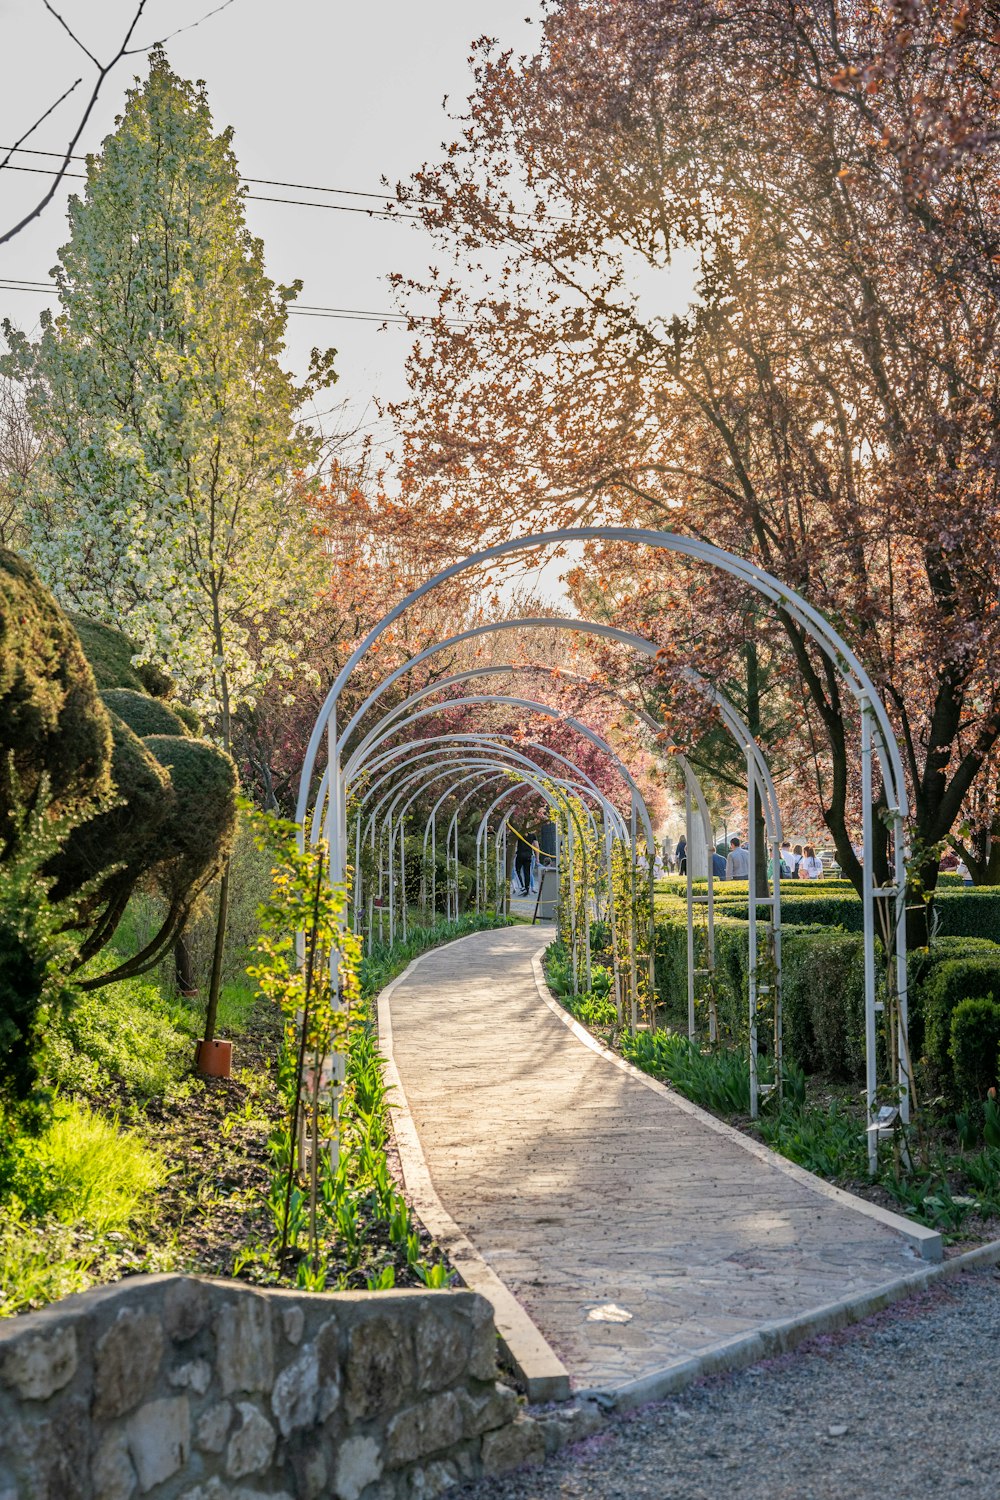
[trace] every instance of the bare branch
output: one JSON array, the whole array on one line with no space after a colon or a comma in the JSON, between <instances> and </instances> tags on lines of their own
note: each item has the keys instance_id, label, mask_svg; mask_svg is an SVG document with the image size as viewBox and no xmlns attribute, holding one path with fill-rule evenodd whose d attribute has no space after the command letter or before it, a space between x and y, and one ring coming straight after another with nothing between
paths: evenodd
<instances>
[{"instance_id":1,"label":"bare branch","mask_svg":"<svg viewBox=\"0 0 1000 1500\"><path fill-rule=\"evenodd\" d=\"M43 0L44 6L80 50L85 54L95 67L100 70L101 65L93 54L75 34L63 17L52 5L49 0Z\"/></svg>"},{"instance_id":2,"label":"bare branch","mask_svg":"<svg viewBox=\"0 0 1000 1500\"><path fill-rule=\"evenodd\" d=\"M49 0L43 0L46 9L95 66L97 74L89 99L49 186L37 204L12 227L0 235L0 245L7 243L40 215L51 202L68 171L74 152L92 113L107 76L123 58L148 52L153 47L197 26L227 8L234 0L225 0L197 20L168 34L164 39L139 47L131 47L133 36L146 8L147 0L138 0L134 14L123 39L113 57L103 65L78 38ZM12 150L21 145L53 111L83 81L79 78L20 139ZM11 155L9 151L0 168L7 166Z\"/></svg>"},{"instance_id":3,"label":"bare branch","mask_svg":"<svg viewBox=\"0 0 1000 1500\"><path fill-rule=\"evenodd\" d=\"M79 85L82 81L82 77L76 80L29 128L11 147L7 148L7 152L0 164L0 171L8 166L12 155L21 148L23 144L48 117Z\"/></svg>"}]
</instances>

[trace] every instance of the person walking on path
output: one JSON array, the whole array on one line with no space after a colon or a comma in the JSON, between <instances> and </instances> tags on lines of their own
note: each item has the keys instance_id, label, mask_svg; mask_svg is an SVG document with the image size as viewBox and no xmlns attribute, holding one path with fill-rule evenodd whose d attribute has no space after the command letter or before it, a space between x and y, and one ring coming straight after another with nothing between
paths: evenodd
<instances>
[{"instance_id":1,"label":"person walking on path","mask_svg":"<svg viewBox=\"0 0 1000 1500\"><path fill-rule=\"evenodd\" d=\"M679 875L686 874L687 864L687 853L686 836L682 835L677 842L675 854Z\"/></svg>"},{"instance_id":2,"label":"person walking on path","mask_svg":"<svg viewBox=\"0 0 1000 1500\"><path fill-rule=\"evenodd\" d=\"M519 894L527 896L530 889L530 878L533 849L531 844L522 835L517 834L517 847L514 866L515 882L520 887Z\"/></svg>"},{"instance_id":3,"label":"person walking on path","mask_svg":"<svg viewBox=\"0 0 1000 1500\"><path fill-rule=\"evenodd\" d=\"M803 857L799 865L797 873L799 879L817 879L823 876L823 864L816 854L813 846L807 844L804 849Z\"/></svg>"},{"instance_id":4,"label":"person walking on path","mask_svg":"<svg viewBox=\"0 0 1000 1500\"><path fill-rule=\"evenodd\" d=\"M730 850L726 864L726 879L731 880L744 880L749 878L750 863L748 850L740 844L739 836L733 836L730 840Z\"/></svg>"}]
</instances>

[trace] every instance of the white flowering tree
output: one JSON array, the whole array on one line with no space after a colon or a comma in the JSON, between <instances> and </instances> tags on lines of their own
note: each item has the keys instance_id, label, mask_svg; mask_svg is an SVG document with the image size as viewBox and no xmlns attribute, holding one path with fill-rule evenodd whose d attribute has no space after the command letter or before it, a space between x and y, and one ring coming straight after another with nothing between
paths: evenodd
<instances>
[{"instance_id":1,"label":"white flowering tree","mask_svg":"<svg viewBox=\"0 0 1000 1500\"><path fill-rule=\"evenodd\" d=\"M277 287L264 274L262 243L248 232L230 131L215 134L204 87L179 80L158 48L145 83L130 92L116 129L88 165L84 194L69 201L70 237L54 270L62 311L46 316L35 344L5 325L10 352L6 368L23 383L44 453L29 475L24 512L34 562L64 603L124 630L138 646L138 659L166 668L184 698L210 719L224 748L231 748L233 715L275 678L290 675L297 662L323 563L312 525L295 500L294 476L316 458L315 440L295 419L305 399L333 380L332 351L314 353L309 380L299 386L281 366L289 306L301 286ZM205 1035L213 1035L228 892L228 876L221 882L220 926Z\"/></svg>"}]
</instances>

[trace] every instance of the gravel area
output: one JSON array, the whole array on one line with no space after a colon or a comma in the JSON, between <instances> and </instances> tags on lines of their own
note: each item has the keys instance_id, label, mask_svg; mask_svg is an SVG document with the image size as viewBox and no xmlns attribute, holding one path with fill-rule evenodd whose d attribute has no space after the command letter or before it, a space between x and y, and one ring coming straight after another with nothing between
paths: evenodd
<instances>
[{"instance_id":1,"label":"gravel area","mask_svg":"<svg viewBox=\"0 0 1000 1500\"><path fill-rule=\"evenodd\" d=\"M948 1280L836 1335L815 1338L792 1354L734 1374L705 1380L674 1398L612 1420L601 1433L539 1466L450 1492L483 1500L631 1500L634 1496L668 1500L842 1500L940 1500L953 1494L973 1500L1000 1498L1000 1271L987 1270Z\"/></svg>"}]
</instances>

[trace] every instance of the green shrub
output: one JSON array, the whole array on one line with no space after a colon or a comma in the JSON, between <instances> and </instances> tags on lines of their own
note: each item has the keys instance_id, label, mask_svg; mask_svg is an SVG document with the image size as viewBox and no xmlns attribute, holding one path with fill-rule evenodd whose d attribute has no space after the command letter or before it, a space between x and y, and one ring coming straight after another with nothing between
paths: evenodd
<instances>
[{"instance_id":1,"label":"green shrub","mask_svg":"<svg viewBox=\"0 0 1000 1500\"><path fill-rule=\"evenodd\" d=\"M47 778L39 782L37 806L30 812L15 809L12 820L13 850L5 849L0 864L0 1111L5 1103L24 1116L31 1109L37 1121L44 1118L43 1098L37 1091L40 1052L49 1024L75 1000L77 991L66 975L79 955L79 936L74 930L76 906L72 900L52 901L53 876L44 872L65 843L74 819L68 812L57 818L47 807Z\"/></svg>"},{"instance_id":2,"label":"green shrub","mask_svg":"<svg viewBox=\"0 0 1000 1500\"><path fill-rule=\"evenodd\" d=\"M924 1019L924 1050L931 1089L954 1095L955 1083L950 1053L952 1016L962 1001L1000 992L1000 948L993 954L985 952L964 958L953 958L935 965L921 985L921 1002Z\"/></svg>"},{"instance_id":3,"label":"green shrub","mask_svg":"<svg viewBox=\"0 0 1000 1500\"><path fill-rule=\"evenodd\" d=\"M135 653L134 644L118 630L73 611L67 611L67 615L75 631L96 680L98 688L102 690L120 688L143 692L147 690L139 670L132 666L132 657Z\"/></svg>"},{"instance_id":4,"label":"green shrub","mask_svg":"<svg viewBox=\"0 0 1000 1500\"><path fill-rule=\"evenodd\" d=\"M100 697L108 710L126 723L133 733L142 738L152 735L184 736L188 734L188 726L173 705L144 693L123 688L103 690Z\"/></svg>"},{"instance_id":5,"label":"green shrub","mask_svg":"<svg viewBox=\"0 0 1000 1500\"><path fill-rule=\"evenodd\" d=\"M48 796L55 810L69 809L82 799L106 795L111 789L111 733L109 719L99 698L95 680L76 636L64 613L27 564L14 554L0 549L0 840L10 840L12 812L17 801L31 807L43 777L47 778Z\"/></svg>"},{"instance_id":6,"label":"green shrub","mask_svg":"<svg viewBox=\"0 0 1000 1500\"><path fill-rule=\"evenodd\" d=\"M1000 1045L1000 1004L995 1003L992 994L985 998L967 998L957 1005L951 1017L949 1052L956 1094L966 1106L981 1106L991 1088L996 1086Z\"/></svg>"},{"instance_id":7,"label":"green shrub","mask_svg":"<svg viewBox=\"0 0 1000 1500\"><path fill-rule=\"evenodd\" d=\"M163 1183L165 1171L160 1161L136 1136L79 1103L61 1103L49 1127L35 1139L22 1138L15 1169L6 1187L10 1212L31 1217L50 1215L63 1224L85 1227L97 1235L125 1228L134 1217L141 1201Z\"/></svg>"},{"instance_id":8,"label":"green shrub","mask_svg":"<svg viewBox=\"0 0 1000 1500\"><path fill-rule=\"evenodd\" d=\"M121 1080L138 1096L147 1098L165 1093L190 1064L192 1055L191 1031L185 1011L164 1001L156 983L145 977L117 982L102 990L83 993L78 1002L53 1024L46 1046L45 1073L62 1092L102 1093L110 1082Z\"/></svg>"}]
</instances>

